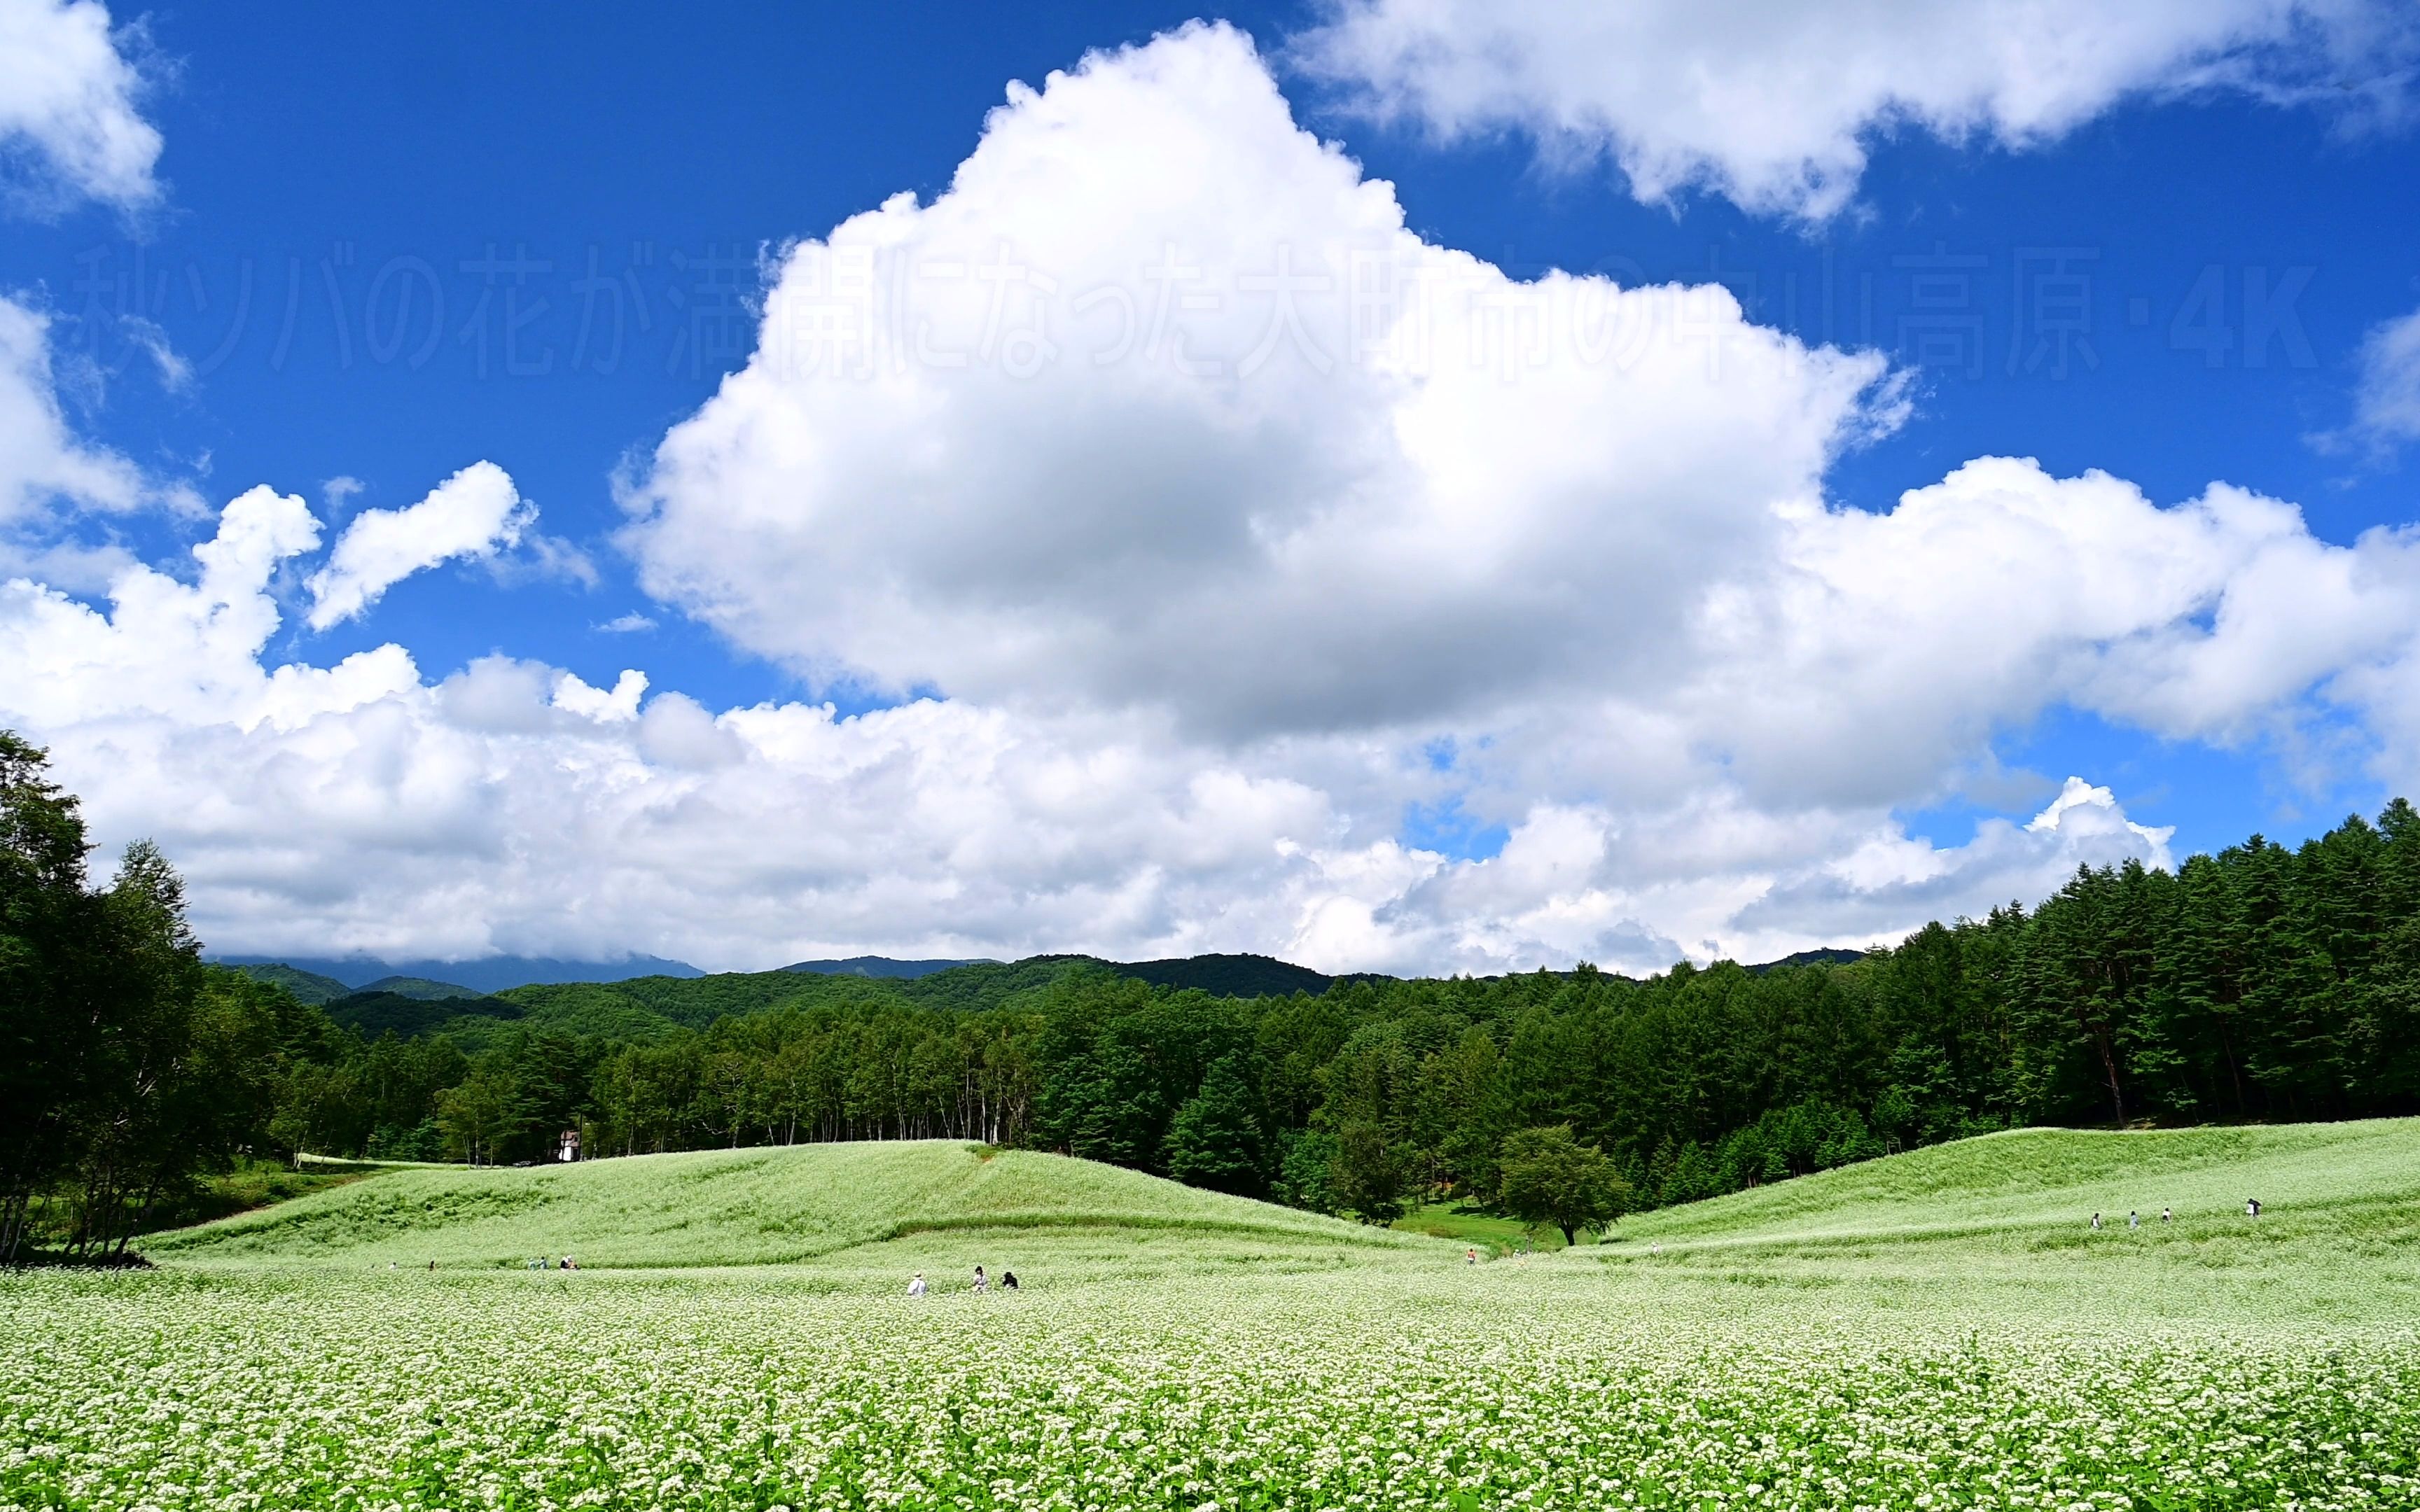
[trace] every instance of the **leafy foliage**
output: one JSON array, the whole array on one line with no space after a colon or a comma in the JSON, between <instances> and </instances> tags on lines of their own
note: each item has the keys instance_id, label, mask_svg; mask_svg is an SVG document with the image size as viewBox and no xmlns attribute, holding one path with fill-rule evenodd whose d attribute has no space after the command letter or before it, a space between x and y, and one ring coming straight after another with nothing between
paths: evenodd
<instances>
[{"instance_id":1,"label":"leafy foliage","mask_svg":"<svg viewBox=\"0 0 2420 1512\"><path fill-rule=\"evenodd\" d=\"M1530 1223L1550 1224L1561 1232L1567 1245L1575 1242L1579 1229L1598 1230L1617 1219L1626 1208L1631 1189L1614 1164L1594 1147L1579 1144L1567 1124L1519 1131L1506 1137L1499 1158L1499 1201L1507 1212Z\"/></svg>"}]
</instances>

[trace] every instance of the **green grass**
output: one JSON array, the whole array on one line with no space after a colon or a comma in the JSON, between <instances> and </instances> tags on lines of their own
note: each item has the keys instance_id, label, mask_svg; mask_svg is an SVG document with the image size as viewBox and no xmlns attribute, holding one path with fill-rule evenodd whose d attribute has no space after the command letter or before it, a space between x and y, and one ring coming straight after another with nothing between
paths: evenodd
<instances>
[{"instance_id":1,"label":"green grass","mask_svg":"<svg viewBox=\"0 0 2420 1512\"><path fill-rule=\"evenodd\" d=\"M695 1152L521 1169L400 1168L226 1220L147 1240L146 1253L165 1262L513 1265L533 1255L576 1255L587 1267L691 1267L815 1263L829 1275L876 1277L958 1262L986 1246L1049 1257L1061 1274L1114 1275L1130 1265L1154 1271L1436 1261L1476 1244L1490 1257L1561 1250L1560 1235L1455 1205L1429 1206L1383 1231L1193 1189L1096 1163L933 1140ZM2340 1124L2118 1133L2035 1130L1962 1141L1630 1218L1558 1263L1655 1264L1766 1284L2031 1288L2164 1293L2172 1311L2221 1273L2255 1280L2322 1315L2420 1304L2420 1119ZM2241 1211L2247 1195L2266 1204L2257 1222Z\"/></svg>"},{"instance_id":2,"label":"green grass","mask_svg":"<svg viewBox=\"0 0 2420 1512\"><path fill-rule=\"evenodd\" d=\"M1532 1252L1559 1251L1567 1246L1560 1231L1549 1225L1524 1225L1520 1220L1482 1211L1463 1201L1424 1205L1391 1225L1397 1230L1437 1238L1466 1247L1477 1246L1484 1256L1509 1255L1527 1249ZM1595 1237L1584 1231L1577 1237L1580 1245L1593 1243Z\"/></svg>"},{"instance_id":3,"label":"green grass","mask_svg":"<svg viewBox=\"0 0 2420 1512\"><path fill-rule=\"evenodd\" d=\"M1962 1141L1623 1220L1607 1244L1580 1253L1605 1266L1695 1272L1707 1278L1761 1288L1837 1288L1954 1316L2040 1315L2347 1323L2406 1319L2420 1315L2420 1119L2332 1124L2131 1132L2021 1131ZM2264 1203L2257 1221L2242 1211L2247 1196Z\"/></svg>"},{"instance_id":4,"label":"green grass","mask_svg":"<svg viewBox=\"0 0 2420 1512\"><path fill-rule=\"evenodd\" d=\"M2164 1206L2195 1231L2280 1231L2394 1236L2420 1203L2420 1119L2342 1123L2124 1132L2024 1130L1960 1141L1631 1218L1621 1226L1624 1237L1677 1242L1812 1245L1987 1237L2022 1240L2087 1235L2094 1211L2121 1232L2130 1210L2153 1228ZM2248 1196L2264 1203L2263 1217L2237 1224Z\"/></svg>"},{"instance_id":5,"label":"green grass","mask_svg":"<svg viewBox=\"0 0 2420 1512\"><path fill-rule=\"evenodd\" d=\"M868 1246L892 1246L875 1265L893 1267L966 1243L918 1239L982 1231L1093 1259L1109 1259L1122 1248L1154 1255L1199 1251L1218 1263L1424 1250L1432 1246L1415 1238L1191 1188L1112 1166L1036 1152L991 1150L946 1140L689 1152L520 1169L414 1168L394 1170L343 1189L147 1242L145 1253L159 1260L511 1265L532 1256L573 1254L584 1266L681 1267L791 1263Z\"/></svg>"}]
</instances>

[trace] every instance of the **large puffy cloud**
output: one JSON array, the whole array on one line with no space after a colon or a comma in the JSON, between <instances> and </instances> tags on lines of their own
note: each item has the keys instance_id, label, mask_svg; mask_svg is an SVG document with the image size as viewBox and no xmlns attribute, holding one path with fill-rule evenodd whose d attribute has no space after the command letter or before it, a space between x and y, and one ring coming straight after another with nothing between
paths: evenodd
<instances>
[{"instance_id":1,"label":"large puffy cloud","mask_svg":"<svg viewBox=\"0 0 2420 1512\"><path fill-rule=\"evenodd\" d=\"M1247 39L1226 28L1197 27L1015 92L936 203L901 196L787 255L751 363L665 440L630 501L640 516L626 535L648 586L758 650L822 677L976 698L1167 708L1188 728L1230 735L1478 717L1552 687L1637 672L1665 659L1696 584L1765 538L1780 511L1814 509L1831 452L1890 412L1867 402L1883 366L1752 325L1722 289L1636 288L1559 274L1530 284L1410 234L1390 189L1298 128Z\"/></svg>"},{"instance_id":2,"label":"large puffy cloud","mask_svg":"<svg viewBox=\"0 0 2420 1512\"><path fill-rule=\"evenodd\" d=\"M1632 288L1557 273L1527 284L1406 232L1389 189L1298 130L1246 39L1201 26L1014 92L946 193L929 206L901 197L784 257L752 361L666 440L630 493L629 544L652 589L811 675L1032 709L1153 711L1229 749L1284 735L1453 748L1490 820L1513 824L1534 804L1685 805L1718 787L1761 809L1880 809L1933 798L2006 728L2071 702L2173 736L2242 742L2291 717L2348 669L2392 665L2416 624L2407 538L2383 531L2344 548L2313 538L2294 508L2224 486L2166 509L2113 477L2053 478L2023 460L1983 459L1880 514L1825 505L1822 476L1833 454L1897 415L1873 359L1804 347L1747 321L1720 289ZM1294 291L1291 326L1270 289L1279 267L1326 284Z\"/></svg>"},{"instance_id":3,"label":"large puffy cloud","mask_svg":"<svg viewBox=\"0 0 2420 1512\"><path fill-rule=\"evenodd\" d=\"M458 558L489 559L518 543L536 512L521 500L508 473L491 462L479 461L450 476L419 501L398 510L367 510L354 517L334 547L326 563L306 580L314 601L307 622L319 630L360 614L392 585L415 573Z\"/></svg>"},{"instance_id":4,"label":"large puffy cloud","mask_svg":"<svg viewBox=\"0 0 2420 1512\"><path fill-rule=\"evenodd\" d=\"M2315 99L2390 113L2405 109L2398 62L2409 62L2413 38L2409 11L2381 0L2167 0L2110 7L2091 0L1989 0L1947 6L1928 0L1859 0L1820 7L1756 0L1574 5L1565 0L1338 0L1327 24L1301 39L1300 54L1312 71L1350 84L1365 109L1418 119L1445 136L1517 128L1559 154L1610 154L1641 199L1663 200L1686 188L1710 187L1749 209L1822 219L1852 200L1873 136L1904 127L2020 148L2059 136L2132 96L2227 86L2279 99Z\"/></svg>"},{"instance_id":5,"label":"large puffy cloud","mask_svg":"<svg viewBox=\"0 0 2420 1512\"><path fill-rule=\"evenodd\" d=\"M96 0L0 0L0 155L25 165L11 187L20 198L40 208L81 195L132 208L152 202L160 192L153 173L163 147L161 135L142 116L136 104L144 81L112 32L108 10Z\"/></svg>"}]
</instances>

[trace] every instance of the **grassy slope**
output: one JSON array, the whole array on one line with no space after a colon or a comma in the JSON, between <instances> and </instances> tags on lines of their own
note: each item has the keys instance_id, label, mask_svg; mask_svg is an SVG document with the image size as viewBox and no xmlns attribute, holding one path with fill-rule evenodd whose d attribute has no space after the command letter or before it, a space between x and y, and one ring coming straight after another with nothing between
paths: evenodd
<instances>
[{"instance_id":1,"label":"grassy slope","mask_svg":"<svg viewBox=\"0 0 2420 1512\"><path fill-rule=\"evenodd\" d=\"M2420 1208L2420 1119L2383 1119L2347 1123L2124 1132L2024 1130L1956 1142L1628 1219L1621 1227L1629 1238L1719 1243L1812 1243L2086 1233L2093 1211L2121 1228L2131 1209L2154 1226L2164 1206L2195 1230L2240 1217L2247 1196L2264 1203L2264 1229L2324 1225L2347 1232L2408 1225Z\"/></svg>"},{"instance_id":2,"label":"grassy slope","mask_svg":"<svg viewBox=\"0 0 2420 1512\"><path fill-rule=\"evenodd\" d=\"M989 1153L957 1142L927 1141L694 1152L525 1169L421 1168L395 1171L342 1189L148 1242L154 1258L478 1264L510 1264L531 1255L574 1253L585 1266L741 1265L797 1261L868 1245L886 1249L867 1264L909 1266L965 1248L968 1233L1015 1234L1029 1250L1046 1235L1061 1253L1099 1257L1120 1249L1170 1242L1208 1260L1424 1251L1434 1242L1193 1189L1119 1168L1035 1152Z\"/></svg>"},{"instance_id":3,"label":"grassy slope","mask_svg":"<svg viewBox=\"0 0 2420 1512\"><path fill-rule=\"evenodd\" d=\"M1861 1295L1882 1306L1989 1315L2114 1309L2167 1317L2407 1318L2420 1313L2420 1120L2117 1134L2033 1130L1961 1142L1624 1220L1604 1242L1534 1260L1576 1281L1605 1267L1742 1297L1741 1285ZM823 1283L887 1288L916 1268L951 1280L977 1258L1063 1283L1120 1277L1455 1264L1466 1243L1496 1239L1483 1216L1423 1213L1435 1237L1368 1228L1174 1185L1119 1168L1030 1152L985 1153L953 1142L698 1152L520 1170L412 1168L147 1242L147 1253L167 1262L509 1265L530 1255L574 1253L588 1266L707 1266L807 1262ZM2246 1195L2267 1205L2257 1223L2241 1214ZM2140 1233L2123 1227L2129 1207L2146 1214ZM2088 1232L2094 1210L2112 1227Z\"/></svg>"},{"instance_id":4,"label":"grassy slope","mask_svg":"<svg viewBox=\"0 0 2420 1512\"><path fill-rule=\"evenodd\" d=\"M1825 1289L1883 1299L1888 1306L1964 1316L2136 1315L2176 1319L2297 1319L2329 1323L2409 1319L2420 1313L2420 1119L2324 1125L2137 1132L2020 1131L1947 1145L1624 1220L1611 1243L1573 1252L1593 1263L1695 1275L1728 1286ZM2265 1205L2258 1220L2242 1213L2247 1196ZM2144 1214L2140 1230L2125 1226L2129 1209ZM2096 1211L2108 1226L2096 1234L2088 1227ZM2175 1210L2173 1224L2158 1222L2163 1206Z\"/></svg>"}]
</instances>

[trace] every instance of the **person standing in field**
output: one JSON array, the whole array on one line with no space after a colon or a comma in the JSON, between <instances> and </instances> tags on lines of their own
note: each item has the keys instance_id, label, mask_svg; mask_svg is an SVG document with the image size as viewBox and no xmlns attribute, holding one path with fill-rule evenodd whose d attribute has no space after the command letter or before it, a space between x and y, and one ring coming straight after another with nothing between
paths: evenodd
<instances>
[{"instance_id":1,"label":"person standing in field","mask_svg":"<svg viewBox=\"0 0 2420 1512\"><path fill-rule=\"evenodd\" d=\"M2172 1209L2164 1206L2161 1220L2164 1225L2172 1222Z\"/></svg>"},{"instance_id":2,"label":"person standing in field","mask_svg":"<svg viewBox=\"0 0 2420 1512\"><path fill-rule=\"evenodd\" d=\"M2247 1216L2256 1218L2260 1214L2261 1205L2257 1198L2247 1198L2246 1207Z\"/></svg>"},{"instance_id":3,"label":"person standing in field","mask_svg":"<svg viewBox=\"0 0 2420 1512\"><path fill-rule=\"evenodd\" d=\"M912 1298L919 1298L926 1295L927 1288L925 1279L920 1271L913 1274L908 1288L908 1295Z\"/></svg>"},{"instance_id":4,"label":"person standing in field","mask_svg":"<svg viewBox=\"0 0 2420 1512\"><path fill-rule=\"evenodd\" d=\"M2102 1229L2102 1221L2101 1213L2096 1211L2092 1216L2090 1222L2091 1231L2098 1232Z\"/></svg>"},{"instance_id":5,"label":"person standing in field","mask_svg":"<svg viewBox=\"0 0 2420 1512\"><path fill-rule=\"evenodd\" d=\"M1477 1250L1475 1246L1470 1246L1466 1251L1466 1263L1469 1266L1476 1266L1479 1258Z\"/></svg>"},{"instance_id":6,"label":"person standing in field","mask_svg":"<svg viewBox=\"0 0 2420 1512\"><path fill-rule=\"evenodd\" d=\"M1001 1280L1001 1288L1005 1291L1015 1291L1019 1289L1019 1284L1015 1273L1011 1271L1003 1271Z\"/></svg>"},{"instance_id":7,"label":"person standing in field","mask_svg":"<svg viewBox=\"0 0 2420 1512\"><path fill-rule=\"evenodd\" d=\"M973 1271L972 1291L979 1295L985 1293L989 1288L985 1269L981 1264L976 1264Z\"/></svg>"},{"instance_id":8,"label":"person standing in field","mask_svg":"<svg viewBox=\"0 0 2420 1512\"><path fill-rule=\"evenodd\" d=\"M2139 1229L2140 1226L2139 1212L2130 1210L2129 1218L2130 1230Z\"/></svg>"}]
</instances>

